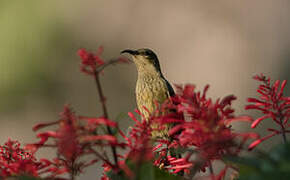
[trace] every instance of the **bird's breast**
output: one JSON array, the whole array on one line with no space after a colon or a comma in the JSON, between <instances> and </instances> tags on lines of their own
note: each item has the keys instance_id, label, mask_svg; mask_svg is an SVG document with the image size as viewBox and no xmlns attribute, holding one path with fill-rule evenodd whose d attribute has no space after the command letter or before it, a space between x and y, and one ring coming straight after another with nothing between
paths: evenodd
<instances>
[{"instance_id":1,"label":"bird's breast","mask_svg":"<svg viewBox=\"0 0 290 180\"><path fill-rule=\"evenodd\" d=\"M155 111L156 106L155 104L156 102L160 104L164 102L168 97L168 91L165 80L160 77L142 77L137 79L136 90L136 100L139 111L147 118L148 117Z\"/></svg>"}]
</instances>

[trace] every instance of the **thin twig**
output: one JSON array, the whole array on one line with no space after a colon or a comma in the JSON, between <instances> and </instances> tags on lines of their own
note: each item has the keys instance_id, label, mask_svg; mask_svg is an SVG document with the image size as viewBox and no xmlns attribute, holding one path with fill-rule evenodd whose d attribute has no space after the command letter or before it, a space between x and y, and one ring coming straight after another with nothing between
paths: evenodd
<instances>
[{"instance_id":1,"label":"thin twig","mask_svg":"<svg viewBox=\"0 0 290 180\"><path fill-rule=\"evenodd\" d=\"M111 165L111 162L103 157L100 153L91 148L89 148L90 152L94 153L95 155L107 164L111 167L113 168L114 167L112 163Z\"/></svg>"},{"instance_id":2,"label":"thin twig","mask_svg":"<svg viewBox=\"0 0 290 180\"><path fill-rule=\"evenodd\" d=\"M209 168L211 176L211 179L214 180L215 178L214 177L214 173L212 165L212 162L209 162Z\"/></svg>"},{"instance_id":3,"label":"thin twig","mask_svg":"<svg viewBox=\"0 0 290 180\"><path fill-rule=\"evenodd\" d=\"M287 142L286 134L284 125L283 121L284 117L281 112L280 110L278 113L278 115L280 122L281 130L284 144L288 143Z\"/></svg>"},{"instance_id":4,"label":"thin twig","mask_svg":"<svg viewBox=\"0 0 290 180\"><path fill-rule=\"evenodd\" d=\"M75 166L74 168L75 159L73 159L71 163L70 171L71 169L70 176L70 180L74 180L75 178Z\"/></svg>"},{"instance_id":5,"label":"thin twig","mask_svg":"<svg viewBox=\"0 0 290 180\"><path fill-rule=\"evenodd\" d=\"M102 90L101 84L99 78L99 71L96 71L95 69L94 74L94 78L96 83L97 89L99 96L103 111L103 117L107 119L108 119L108 114L105 102L106 100ZM114 161L116 166L118 167L118 162L116 148L113 146L111 146L111 148L113 155ZM107 130L110 135L113 135L111 128L108 126L106 126Z\"/></svg>"},{"instance_id":6,"label":"thin twig","mask_svg":"<svg viewBox=\"0 0 290 180\"><path fill-rule=\"evenodd\" d=\"M120 61L120 59L111 59L108 61L96 70L99 72L100 72L105 68L108 66L113 64L121 62ZM133 60L127 59L126 59L130 64L132 61Z\"/></svg>"},{"instance_id":7,"label":"thin twig","mask_svg":"<svg viewBox=\"0 0 290 180\"><path fill-rule=\"evenodd\" d=\"M190 172L188 176L188 177L190 180L194 178L195 176L204 165L206 161L200 154L197 154L196 156L196 160L194 161L195 165L191 168L190 167ZM190 152L189 156L191 156L193 153L194 152Z\"/></svg>"}]
</instances>

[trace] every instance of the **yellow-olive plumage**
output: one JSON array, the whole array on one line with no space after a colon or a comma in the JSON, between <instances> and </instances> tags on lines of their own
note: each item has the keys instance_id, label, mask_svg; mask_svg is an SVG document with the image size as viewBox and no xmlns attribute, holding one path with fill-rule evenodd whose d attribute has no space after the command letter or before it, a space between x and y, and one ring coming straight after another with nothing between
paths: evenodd
<instances>
[{"instance_id":1,"label":"yellow-olive plumage","mask_svg":"<svg viewBox=\"0 0 290 180\"><path fill-rule=\"evenodd\" d=\"M145 117L147 119L155 112L156 108L156 104L162 104L165 100L174 95L174 92L172 88L161 72L160 65L158 59L156 55L152 50L148 49L139 49L135 51L133 50L125 50L121 53L128 53L132 55L135 64L137 69L138 75L136 86L136 100L137 106L139 110ZM168 128L164 129L166 130L160 131L152 131L152 138L165 138L168 134Z\"/></svg>"}]
</instances>

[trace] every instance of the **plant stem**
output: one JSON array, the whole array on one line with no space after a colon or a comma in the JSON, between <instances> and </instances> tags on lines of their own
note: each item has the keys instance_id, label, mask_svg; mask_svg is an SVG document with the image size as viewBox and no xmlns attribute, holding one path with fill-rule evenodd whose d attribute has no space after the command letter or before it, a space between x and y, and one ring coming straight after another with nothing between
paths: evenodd
<instances>
[{"instance_id":1,"label":"plant stem","mask_svg":"<svg viewBox=\"0 0 290 180\"><path fill-rule=\"evenodd\" d=\"M97 89L99 96L103 111L103 115L106 119L108 118L108 114L105 102L106 100L104 95L102 89L99 77L99 72L95 70L94 73L94 78L96 83ZM118 168L118 162L116 148L113 146L111 146L111 151L112 149L113 156L115 163L115 164ZM106 126L107 130L110 135L113 135L111 128L108 126Z\"/></svg>"},{"instance_id":2,"label":"plant stem","mask_svg":"<svg viewBox=\"0 0 290 180\"><path fill-rule=\"evenodd\" d=\"M287 140L284 126L281 127L282 131L282 135L284 144L288 143L287 142Z\"/></svg>"},{"instance_id":3,"label":"plant stem","mask_svg":"<svg viewBox=\"0 0 290 180\"><path fill-rule=\"evenodd\" d=\"M71 159L70 170L70 180L74 180L75 178L75 165L74 164L75 160L73 159Z\"/></svg>"},{"instance_id":4,"label":"plant stem","mask_svg":"<svg viewBox=\"0 0 290 180\"><path fill-rule=\"evenodd\" d=\"M215 178L214 177L214 173L211 161L209 164L209 168L211 176L211 179L214 180Z\"/></svg>"},{"instance_id":5,"label":"plant stem","mask_svg":"<svg viewBox=\"0 0 290 180\"><path fill-rule=\"evenodd\" d=\"M193 179L195 176L204 165L206 161L200 154L200 153L197 152L197 157L195 161L195 165L191 168L190 167L190 172L188 176L188 179ZM193 152L191 152L187 155L192 156Z\"/></svg>"},{"instance_id":6,"label":"plant stem","mask_svg":"<svg viewBox=\"0 0 290 180\"><path fill-rule=\"evenodd\" d=\"M284 117L281 112L282 111L278 110L278 116L280 123L282 135L284 144L288 143L287 142L286 134L284 125L283 121Z\"/></svg>"},{"instance_id":7,"label":"plant stem","mask_svg":"<svg viewBox=\"0 0 290 180\"><path fill-rule=\"evenodd\" d=\"M71 172L70 175L70 180L74 180L75 179L74 172Z\"/></svg>"},{"instance_id":8,"label":"plant stem","mask_svg":"<svg viewBox=\"0 0 290 180\"><path fill-rule=\"evenodd\" d=\"M95 155L106 163L110 166L112 166L113 168L113 166L109 161L109 159L108 161L105 157L104 159L104 155L102 155L93 149L91 148L90 147L90 151L94 153Z\"/></svg>"},{"instance_id":9,"label":"plant stem","mask_svg":"<svg viewBox=\"0 0 290 180\"><path fill-rule=\"evenodd\" d=\"M96 83L99 96L103 111L103 114L104 118L108 118L108 114L105 102L106 100L104 95L103 94L102 88L101 85L99 78L99 75L97 71L95 71L94 76L94 78Z\"/></svg>"}]
</instances>

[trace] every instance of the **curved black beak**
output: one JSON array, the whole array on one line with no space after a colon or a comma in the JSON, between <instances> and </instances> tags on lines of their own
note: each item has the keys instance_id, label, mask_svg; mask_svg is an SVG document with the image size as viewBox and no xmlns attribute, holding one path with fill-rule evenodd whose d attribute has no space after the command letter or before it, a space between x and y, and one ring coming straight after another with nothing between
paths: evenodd
<instances>
[{"instance_id":1,"label":"curved black beak","mask_svg":"<svg viewBox=\"0 0 290 180\"><path fill-rule=\"evenodd\" d=\"M133 55L138 55L139 54L138 51L130 50L131 49L128 49L121 51L121 54L126 53Z\"/></svg>"}]
</instances>

